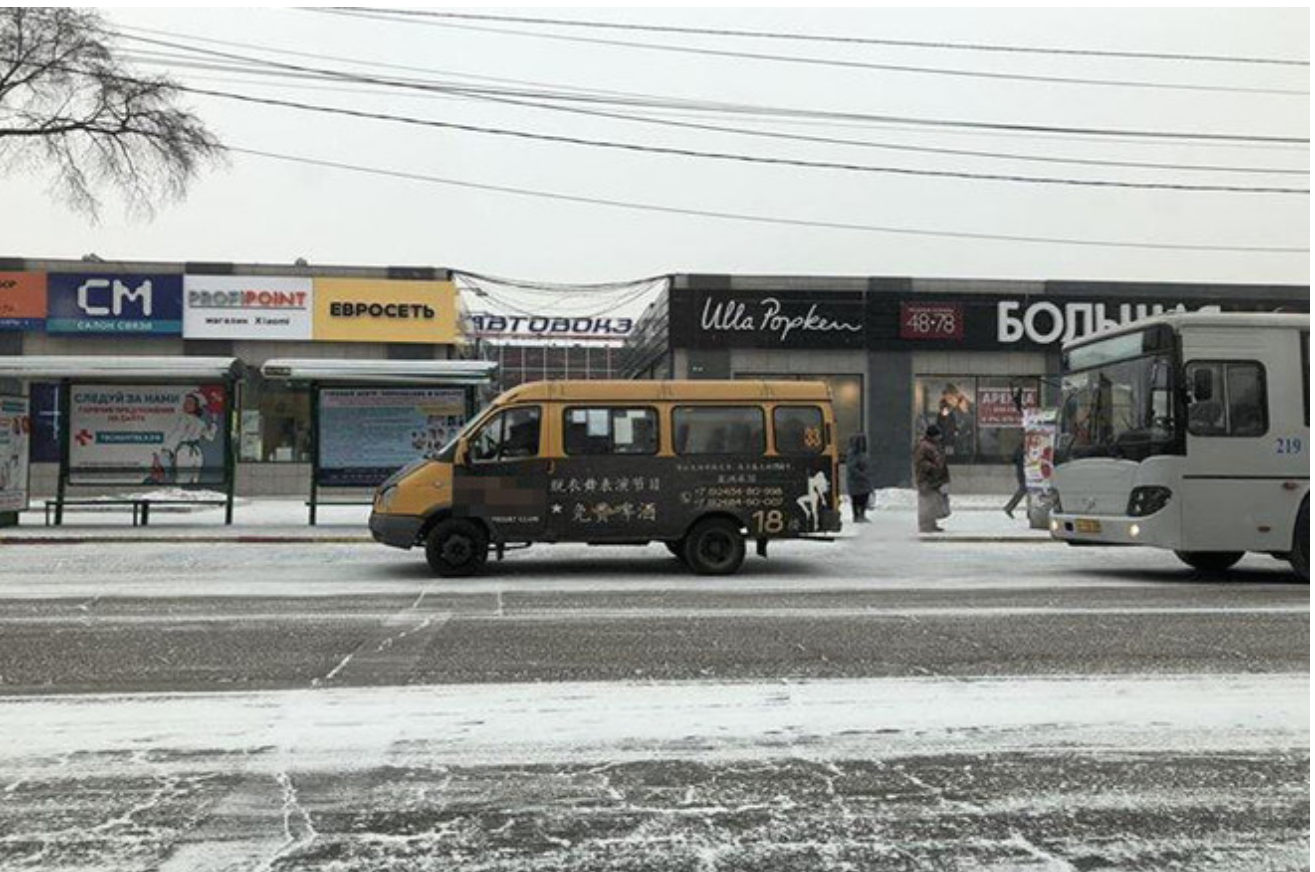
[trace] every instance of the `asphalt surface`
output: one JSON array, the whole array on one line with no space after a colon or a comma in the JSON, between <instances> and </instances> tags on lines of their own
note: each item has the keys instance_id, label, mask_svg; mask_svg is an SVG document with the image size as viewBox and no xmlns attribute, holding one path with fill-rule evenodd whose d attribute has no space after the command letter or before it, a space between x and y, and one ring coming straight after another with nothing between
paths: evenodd
<instances>
[{"instance_id":1,"label":"asphalt surface","mask_svg":"<svg viewBox=\"0 0 1315 872\"><path fill-rule=\"evenodd\" d=\"M1309 869L1309 593L1274 560L1256 556L1227 576L1203 577L1154 552L1029 544L919 543L879 529L868 540L784 547L732 579L693 579L659 549L554 548L514 555L483 579L432 580L416 556L365 545L67 545L0 549L0 719L13 734L0 758L0 869L202 869ZM860 719L873 694L900 694L901 681L923 681L916 725L831 723L802 703L775 732L703 724L716 702L691 703L688 741L650 735L667 715L657 704L625 738L527 751L506 737L477 746L424 725L422 703L384 700L368 719L351 706L384 688L460 687L472 743L486 727L481 712L524 684L550 694L496 727L531 736L571 705L606 719L608 704L577 701L595 683L602 694L703 686L800 688L837 681ZM1012 721L1012 693L1051 679L1074 682L1103 714ZM1245 695L1227 722L1171 706L1178 681ZM1168 718L1129 705L1128 731L1117 732L1122 680L1166 688ZM225 715L224 700L282 714L257 728ZM360 745L324 738L330 725L371 735L393 712L388 734ZM1294 687L1305 714L1264 717L1267 699L1291 704ZM991 689L975 703L950 700L957 687ZM330 700L324 712L298 720L306 700ZM149 733L158 716L170 731Z\"/></svg>"}]
</instances>

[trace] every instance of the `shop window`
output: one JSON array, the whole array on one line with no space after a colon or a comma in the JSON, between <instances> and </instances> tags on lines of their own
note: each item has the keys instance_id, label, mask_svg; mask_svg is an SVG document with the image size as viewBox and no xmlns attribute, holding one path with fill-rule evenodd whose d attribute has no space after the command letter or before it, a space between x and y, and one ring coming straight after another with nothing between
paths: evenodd
<instances>
[{"instance_id":1,"label":"shop window","mask_svg":"<svg viewBox=\"0 0 1315 872\"><path fill-rule=\"evenodd\" d=\"M32 425L29 447L29 462L34 463L58 463L60 459L60 430L59 387L57 383L48 383L40 382L31 384L29 394L29 408Z\"/></svg>"},{"instance_id":2,"label":"shop window","mask_svg":"<svg viewBox=\"0 0 1315 872\"><path fill-rule=\"evenodd\" d=\"M673 422L676 454L691 455L761 454L766 450L764 410L756 406L723 407L679 407L673 410Z\"/></svg>"},{"instance_id":3,"label":"shop window","mask_svg":"<svg viewBox=\"0 0 1315 872\"><path fill-rule=\"evenodd\" d=\"M941 430L941 443L949 461L960 463L998 463L1011 462L1022 441L1022 410L1041 405L1043 385L1039 377L1000 376L992 377L929 375L915 378L915 431L919 437L933 423Z\"/></svg>"},{"instance_id":4,"label":"shop window","mask_svg":"<svg viewBox=\"0 0 1315 872\"><path fill-rule=\"evenodd\" d=\"M825 446L824 441L823 416L820 408L813 406L779 406L774 409L773 418L775 444L777 453L783 455L812 455L821 453Z\"/></svg>"},{"instance_id":5,"label":"shop window","mask_svg":"<svg viewBox=\"0 0 1315 872\"><path fill-rule=\"evenodd\" d=\"M309 389L290 386L253 376L240 385L239 458L247 462L310 462L312 430Z\"/></svg>"},{"instance_id":6,"label":"shop window","mask_svg":"<svg viewBox=\"0 0 1315 872\"><path fill-rule=\"evenodd\" d=\"M564 445L566 454L574 456L616 454L647 455L656 454L658 445L658 427L656 411L646 408L570 408L564 411Z\"/></svg>"}]
</instances>

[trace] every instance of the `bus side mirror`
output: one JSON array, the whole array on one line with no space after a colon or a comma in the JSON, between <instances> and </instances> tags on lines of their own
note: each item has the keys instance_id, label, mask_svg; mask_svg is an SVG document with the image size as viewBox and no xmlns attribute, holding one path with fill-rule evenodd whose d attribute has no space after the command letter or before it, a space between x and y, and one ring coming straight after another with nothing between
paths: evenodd
<instances>
[{"instance_id":1,"label":"bus side mirror","mask_svg":"<svg viewBox=\"0 0 1315 872\"><path fill-rule=\"evenodd\" d=\"M464 438L458 441L454 456L455 466L459 468L469 468L469 449L467 441Z\"/></svg>"},{"instance_id":2,"label":"bus side mirror","mask_svg":"<svg viewBox=\"0 0 1315 872\"><path fill-rule=\"evenodd\" d=\"M1213 395L1213 372L1208 368L1200 368L1193 371L1192 386L1193 402L1203 402L1211 400Z\"/></svg>"}]
</instances>

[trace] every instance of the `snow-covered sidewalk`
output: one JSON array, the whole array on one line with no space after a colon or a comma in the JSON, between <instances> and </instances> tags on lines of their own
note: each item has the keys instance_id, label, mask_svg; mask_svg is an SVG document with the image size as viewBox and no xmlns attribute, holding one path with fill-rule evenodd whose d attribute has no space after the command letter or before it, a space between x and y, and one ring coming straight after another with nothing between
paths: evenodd
<instances>
[{"instance_id":1,"label":"snow-covered sidewalk","mask_svg":"<svg viewBox=\"0 0 1315 872\"><path fill-rule=\"evenodd\" d=\"M67 507L62 526L45 526L44 513L39 502L21 515L19 527L0 528L0 543L11 544L33 541L67 542L116 540L151 541L180 539L202 541L308 541L338 542L371 541L367 526L370 509L367 505L320 506L317 526L309 525L306 503L302 498L238 498L234 510L234 524L225 526L223 507L203 505L152 509L150 526L133 528L127 508ZM1005 497L986 495L952 496L953 515L942 523L946 533L925 538L952 541L1049 541L1047 532L1028 528L1025 511L1020 510L1012 520L1000 510ZM840 537L912 535L916 529L916 494L913 490L888 489L875 492L870 525L853 525L847 504L844 509L845 525Z\"/></svg>"}]
</instances>

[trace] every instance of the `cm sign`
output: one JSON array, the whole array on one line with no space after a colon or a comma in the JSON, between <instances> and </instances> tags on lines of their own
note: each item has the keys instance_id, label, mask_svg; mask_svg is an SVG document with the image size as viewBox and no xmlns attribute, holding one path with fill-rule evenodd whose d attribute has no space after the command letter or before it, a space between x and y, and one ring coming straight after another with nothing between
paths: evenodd
<instances>
[{"instance_id":1,"label":"cm sign","mask_svg":"<svg viewBox=\"0 0 1315 872\"><path fill-rule=\"evenodd\" d=\"M47 333L140 335L182 335L182 276L175 274L128 274L50 273L48 277L48 300Z\"/></svg>"}]
</instances>

